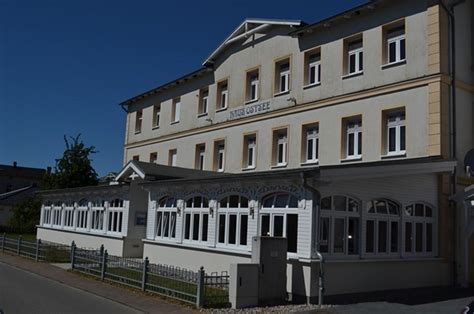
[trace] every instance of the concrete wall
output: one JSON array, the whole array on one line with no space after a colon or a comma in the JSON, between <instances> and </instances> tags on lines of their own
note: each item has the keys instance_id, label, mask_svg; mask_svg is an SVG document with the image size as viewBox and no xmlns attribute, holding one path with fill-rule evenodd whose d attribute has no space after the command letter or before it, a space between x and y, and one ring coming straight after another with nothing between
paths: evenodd
<instances>
[{"instance_id":1,"label":"concrete wall","mask_svg":"<svg viewBox=\"0 0 474 314\"><path fill-rule=\"evenodd\" d=\"M43 241L47 241L67 245L71 245L72 241L76 242L77 247L91 249L98 249L103 244L105 249L107 250L110 255L123 256L124 250L124 242L122 237L107 237L89 234L74 232L70 232L42 227L38 227L37 232L37 239L41 239Z\"/></svg>"}]
</instances>

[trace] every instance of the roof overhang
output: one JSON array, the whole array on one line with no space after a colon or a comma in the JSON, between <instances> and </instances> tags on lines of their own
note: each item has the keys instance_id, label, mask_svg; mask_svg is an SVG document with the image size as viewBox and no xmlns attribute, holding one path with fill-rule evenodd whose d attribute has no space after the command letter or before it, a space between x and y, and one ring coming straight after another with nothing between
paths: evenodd
<instances>
[{"instance_id":1,"label":"roof overhang","mask_svg":"<svg viewBox=\"0 0 474 314\"><path fill-rule=\"evenodd\" d=\"M304 25L305 23L299 20L290 20L268 19L248 18L241 23L210 55L203 63L203 66L208 66L213 64L216 57L229 45L237 41L246 39L247 38L254 34L264 32L268 27L273 26L281 26L298 27Z\"/></svg>"},{"instance_id":2,"label":"roof overhang","mask_svg":"<svg viewBox=\"0 0 474 314\"><path fill-rule=\"evenodd\" d=\"M132 161L129 161L117 175L114 180L116 182L125 181L129 179L129 178L134 179L134 177L138 177L144 180L146 176L145 172L137 165Z\"/></svg>"}]
</instances>

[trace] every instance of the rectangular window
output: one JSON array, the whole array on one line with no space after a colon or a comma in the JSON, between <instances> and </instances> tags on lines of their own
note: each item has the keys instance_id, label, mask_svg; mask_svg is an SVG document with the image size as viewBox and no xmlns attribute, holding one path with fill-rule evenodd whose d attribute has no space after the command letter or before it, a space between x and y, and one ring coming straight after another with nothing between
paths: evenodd
<instances>
[{"instance_id":1,"label":"rectangular window","mask_svg":"<svg viewBox=\"0 0 474 314\"><path fill-rule=\"evenodd\" d=\"M322 217L320 221L320 251L323 253L329 253L329 246L330 226L330 222L328 217Z\"/></svg>"},{"instance_id":2,"label":"rectangular window","mask_svg":"<svg viewBox=\"0 0 474 314\"><path fill-rule=\"evenodd\" d=\"M160 125L160 119L161 105L159 104L153 106L153 128L158 128Z\"/></svg>"},{"instance_id":3,"label":"rectangular window","mask_svg":"<svg viewBox=\"0 0 474 314\"><path fill-rule=\"evenodd\" d=\"M276 215L274 216L273 217L273 236L276 237L282 237L284 236L284 232L283 228L284 224L284 216L280 215Z\"/></svg>"},{"instance_id":4,"label":"rectangular window","mask_svg":"<svg viewBox=\"0 0 474 314\"><path fill-rule=\"evenodd\" d=\"M207 214L202 214L202 222L201 237L201 241L206 242L208 237L208 229L209 215Z\"/></svg>"},{"instance_id":5,"label":"rectangular window","mask_svg":"<svg viewBox=\"0 0 474 314\"><path fill-rule=\"evenodd\" d=\"M387 221L379 221L378 224L378 253L386 253L387 251L387 231L388 233Z\"/></svg>"},{"instance_id":6,"label":"rectangular window","mask_svg":"<svg viewBox=\"0 0 474 314\"><path fill-rule=\"evenodd\" d=\"M319 147L319 128L317 124L316 125L306 126L303 127L303 139L304 155L303 162L308 163L318 163Z\"/></svg>"},{"instance_id":7,"label":"rectangular window","mask_svg":"<svg viewBox=\"0 0 474 314\"><path fill-rule=\"evenodd\" d=\"M143 113L142 109L136 111L135 128L135 133L140 133L142 131L142 127Z\"/></svg>"},{"instance_id":8,"label":"rectangular window","mask_svg":"<svg viewBox=\"0 0 474 314\"><path fill-rule=\"evenodd\" d=\"M415 226L415 248L416 252L422 252L423 250L423 224L421 223L416 223Z\"/></svg>"},{"instance_id":9,"label":"rectangular window","mask_svg":"<svg viewBox=\"0 0 474 314\"><path fill-rule=\"evenodd\" d=\"M217 141L215 142L214 143L214 165L213 167L214 171L223 172L225 168L225 142L223 141Z\"/></svg>"},{"instance_id":10,"label":"rectangular window","mask_svg":"<svg viewBox=\"0 0 474 314\"><path fill-rule=\"evenodd\" d=\"M219 235L218 242L221 243L225 243L225 239L226 231L225 226L226 228L226 216L225 214L221 214L220 216L219 214Z\"/></svg>"},{"instance_id":11,"label":"rectangular window","mask_svg":"<svg viewBox=\"0 0 474 314\"><path fill-rule=\"evenodd\" d=\"M150 163L156 163L157 161L157 154L155 151L154 153L150 153Z\"/></svg>"},{"instance_id":12,"label":"rectangular window","mask_svg":"<svg viewBox=\"0 0 474 314\"><path fill-rule=\"evenodd\" d=\"M321 75L321 60L320 49L319 48L311 50L305 53L305 71L306 71L304 80L305 86L309 86L316 85L320 83Z\"/></svg>"},{"instance_id":13,"label":"rectangular window","mask_svg":"<svg viewBox=\"0 0 474 314\"><path fill-rule=\"evenodd\" d=\"M383 113L386 125L386 155L401 155L405 154L406 150L406 141L405 136L406 132L405 117L405 110L401 111L397 111L385 112Z\"/></svg>"},{"instance_id":14,"label":"rectangular window","mask_svg":"<svg viewBox=\"0 0 474 314\"><path fill-rule=\"evenodd\" d=\"M406 57L406 47L405 28L404 21L400 21L393 24L384 27L385 55L385 63L389 65L405 61Z\"/></svg>"},{"instance_id":15,"label":"rectangular window","mask_svg":"<svg viewBox=\"0 0 474 314\"><path fill-rule=\"evenodd\" d=\"M208 88L204 88L206 89L201 89L199 95L199 100L198 115L206 115L208 112L208 108L209 92Z\"/></svg>"},{"instance_id":16,"label":"rectangular window","mask_svg":"<svg viewBox=\"0 0 474 314\"><path fill-rule=\"evenodd\" d=\"M261 236L270 236L270 215L268 214L263 214L261 217Z\"/></svg>"},{"instance_id":17,"label":"rectangular window","mask_svg":"<svg viewBox=\"0 0 474 314\"><path fill-rule=\"evenodd\" d=\"M408 222L405 225L405 252L411 253L412 251L413 232L412 229L412 223Z\"/></svg>"},{"instance_id":18,"label":"rectangular window","mask_svg":"<svg viewBox=\"0 0 474 314\"><path fill-rule=\"evenodd\" d=\"M217 110L223 110L227 108L228 106L228 81L226 80L219 83L218 83L217 87L218 91L217 96Z\"/></svg>"},{"instance_id":19,"label":"rectangular window","mask_svg":"<svg viewBox=\"0 0 474 314\"><path fill-rule=\"evenodd\" d=\"M274 145L273 152L273 162L274 166L286 166L287 164L287 147L288 143L287 134L287 129L282 129L278 130L273 131L273 141Z\"/></svg>"},{"instance_id":20,"label":"rectangular window","mask_svg":"<svg viewBox=\"0 0 474 314\"><path fill-rule=\"evenodd\" d=\"M248 102L257 100L259 97L259 70L255 70L247 73L246 81L246 101Z\"/></svg>"},{"instance_id":21,"label":"rectangular window","mask_svg":"<svg viewBox=\"0 0 474 314\"><path fill-rule=\"evenodd\" d=\"M247 245L247 241L248 225L248 215L245 214L240 216L241 221L240 222L240 245Z\"/></svg>"},{"instance_id":22,"label":"rectangular window","mask_svg":"<svg viewBox=\"0 0 474 314\"><path fill-rule=\"evenodd\" d=\"M347 246L348 244L348 254L358 254L359 252L359 218L349 218L348 221L348 233L347 237L348 241Z\"/></svg>"},{"instance_id":23,"label":"rectangular window","mask_svg":"<svg viewBox=\"0 0 474 314\"><path fill-rule=\"evenodd\" d=\"M175 167L177 164L177 149L173 149L169 151L168 165L171 166Z\"/></svg>"},{"instance_id":24,"label":"rectangular window","mask_svg":"<svg viewBox=\"0 0 474 314\"><path fill-rule=\"evenodd\" d=\"M392 221L391 223L391 227L390 246L390 252L394 253L398 252L398 222Z\"/></svg>"},{"instance_id":25,"label":"rectangular window","mask_svg":"<svg viewBox=\"0 0 474 314\"><path fill-rule=\"evenodd\" d=\"M286 233L288 242L288 246L287 248L288 252L291 252L296 253L297 251L297 244L298 222L298 215L296 214L287 214Z\"/></svg>"},{"instance_id":26,"label":"rectangular window","mask_svg":"<svg viewBox=\"0 0 474 314\"><path fill-rule=\"evenodd\" d=\"M229 217L229 230L228 243L231 244L236 244L236 240L237 222L237 215L235 214L230 214Z\"/></svg>"},{"instance_id":27,"label":"rectangular window","mask_svg":"<svg viewBox=\"0 0 474 314\"><path fill-rule=\"evenodd\" d=\"M343 119L343 124L345 127L345 159L360 159L362 156L362 120L360 116L355 118Z\"/></svg>"},{"instance_id":28,"label":"rectangular window","mask_svg":"<svg viewBox=\"0 0 474 314\"><path fill-rule=\"evenodd\" d=\"M334 248L334 253L344 253L345 249L344 243L345 241L345 236L344 238L345 232L345 219L341 218L335 218L334 221L334 245L333 250Z\"/></svg>"},{"instance_id":29,"label":"rectangular window","mask_svg":"<svg viewBox=\"0 0 474 314\"><path fill-rule=\"evenodd\" d=\"M374 246L375 248L374 242L375 230L374 221L372 220L367 220L366 225L366 252L369 253L374 253Z\"/></svg>"},{"instance_id":30,"label":"rectangular window","mask_svg":"<svg viewBox=\"0 0 474 314\"><path fill-rule=\"evenodd\" d=\"M195 169L202 170L204 170L205 162L205 144L198 144L197 146L196 144L195 155Z\"/></svg>"},{"instance_id":31,"label":"rectangular window","mask_svg":"<svg viewBox=\"0 0 474 314\"><path fill-rule=\"evenodd\" d=\"M285 59L280 61L275 64L275 87L274 89L277 94L280 93L284 93L289 91L290 89L290 60L291 59L287 58Z\"/></svg>"},{"instance_id":32,"label":"rectangular window","mask_svg":"<svg viewBox=\"0 0 474 314\"><path fill-rule=\"evenodd\" d=\"M172 109L171 123L175 123L180 121L180 114L181 108L180 110L181 105L181 101L180 98L175 98L174 100L173 98Z\"/></svg>"},{"instance_id":33,"label":"rectangular window","mask_svg":"<svg viewBox=\"0 0 474 314\"><path fill-rule=\"evenodd\" d=\"M185 230L184 239L188 240L190 239L190 235L191 219L191 215L190 213L186 213L185 216Z\"/></svg>"},{"instance_id":34,"label":"rectangular window","mask_svg":"<svg viewBox=\"0 0 474 314\"><path fill-rule=\"evenodd\" d=\"M243 167L246 168L255 168L256 166L256 144L257 146L256 138L256 134L251 134L253 135L248 135L244 136L244 154L243 158L244 162Z\"/></svg>"},{"instance_id":35,"label":"rectangular window","mask_svg":"<svg viewBox=\"0 0 474 314\"><path fill-rule=\"evenodd\" d=\"M363 69L363 42L361 36L359 38L345 41L347 64L345 73L349 75L354 74L362 73Z\"/></svg>"}]
</instances>

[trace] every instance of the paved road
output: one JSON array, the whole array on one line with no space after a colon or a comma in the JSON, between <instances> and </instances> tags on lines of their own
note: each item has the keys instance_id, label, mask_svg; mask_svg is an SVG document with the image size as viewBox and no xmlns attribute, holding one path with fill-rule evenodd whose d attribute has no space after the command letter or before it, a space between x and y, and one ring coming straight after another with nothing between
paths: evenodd
<instances>
[{"instance_id":1,"label":"paved road","mask_svg":"<svg viewBox=\"0 0 474 314\"><path fill-rule=\"evenodd\" d=\"M0 308L6 314L12 314L33 313L37 314L48 313L54 314L55 313L67 314L80 313L108 313L121 314L142 313L129 307L95 295L62 284L40 276L30 273L0 262Z\"/></svg>"}]
</instances>

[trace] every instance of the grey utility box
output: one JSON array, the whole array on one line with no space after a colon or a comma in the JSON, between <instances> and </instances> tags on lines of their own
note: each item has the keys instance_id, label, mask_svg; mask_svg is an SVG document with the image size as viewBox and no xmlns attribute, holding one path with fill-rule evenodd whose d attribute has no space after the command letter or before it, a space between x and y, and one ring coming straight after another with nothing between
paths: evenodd
<instances>
[{"instance_id":1,"label":"grey utility box","mask_svg":"<svg viewBox=\"0 0 474 314\"><path fill-rule=\"evenodd\" d=\"M287 238L277 237L259 237L252 237L252 263L259 264L258 281L258 300L259 306L264 305L281 305L286 301L287 295Z\"/></svg>"},{"instance_id":2,"label":"grey utility box","mask_svg":"<svg viewBox=\"0 0 474 314\"><path fill-rule=\"evenodd\" d=\"M230 264L230 271L229 294L229 301L234 309L258 306L258 280L259 264Z\"/></svg>"}]
</instances>

